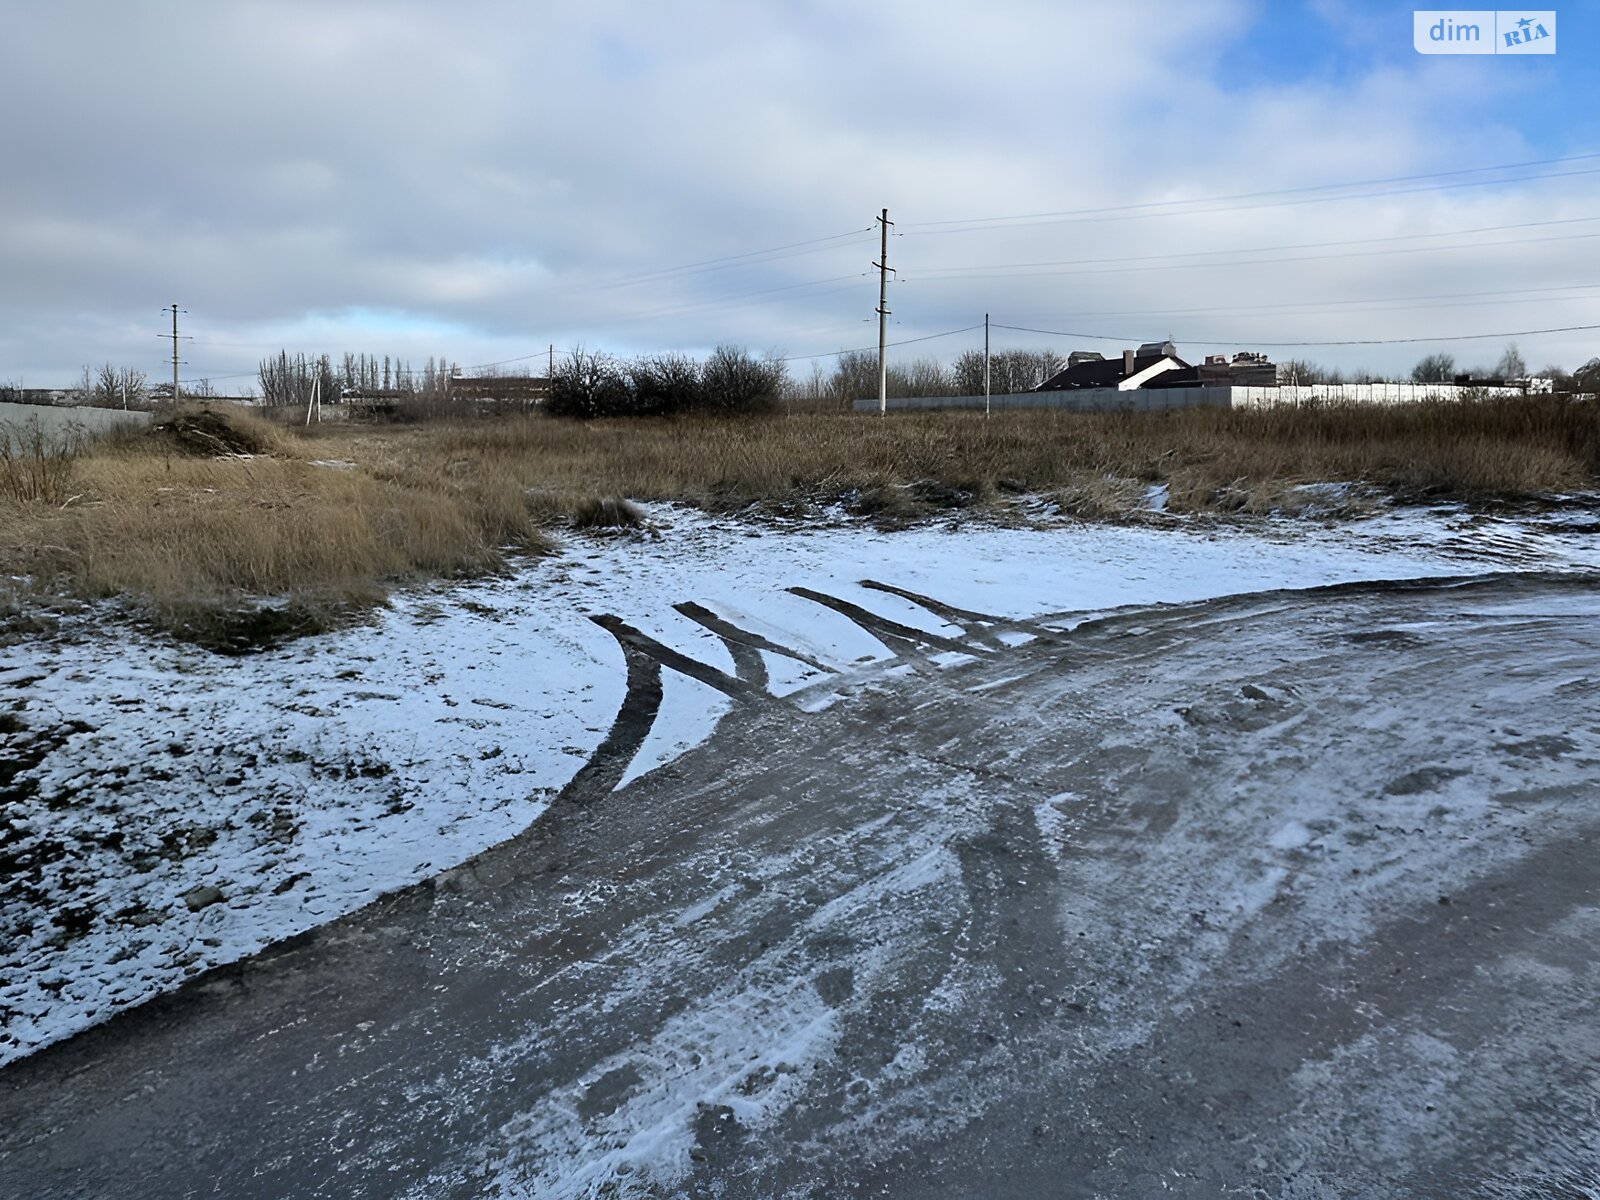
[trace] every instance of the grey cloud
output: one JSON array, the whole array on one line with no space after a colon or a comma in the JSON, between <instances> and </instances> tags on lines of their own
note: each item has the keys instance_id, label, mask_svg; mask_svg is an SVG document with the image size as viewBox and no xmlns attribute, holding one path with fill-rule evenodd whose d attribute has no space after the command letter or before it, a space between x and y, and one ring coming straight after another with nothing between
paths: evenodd
<instances>
[{"instance_id":1,"label":"grey cloud","mask_svg":"<svg viewBox=\"0 0 1600 1200\"><path fill-rule=\"evenodd\" d=\"M1507 85L1481 71L1423 89L1412 67L1380 64L1348 81L1250 87L1225 77L1226 43L1214 34L1260 14L1236 0L1117 5L1114 35L1079 50L1095 7L1016 0L984 4L523 3L73 4L22 6L0 58L0 88L15 176L0 193L0 378L69 378L84 361L159 362L159 305L178 298L211 341L191 354L197 368L248 367L278 337L304 338L303 350L379 349L480 361L581 340L626 349L703 347L724 339L806 353L870 341L872 240L843 241L820 252L597 289L606 280L859 228L886 204L900 225L890 255L906 276L892 301L902 337L969 324L987 309L1030 323L1069 313L1258 305L1266 301L1478 290L1486 277L1513 285L1577 281L1595 258L1585 243L1482 255L1474 265L1423 256L1339 260L1282 268L949 281L926 278L965 265L1335 240L1583 212L1580 184L1164 221L1050 225L945 237L913 229L918 221L1210 195L1523 157L1516 131L1473 122ZM1356 312L1310 316L1171 317L1173 332L1332 337L1400 324ZM1478 308L1418 312L1424 330L1464 328ZM1158 325L1154 318L1105 318L1094 329ZM1384 364L1381 354L1322 353L1321 358ZM1579 339L1527 351L1580 355ZM1513 320L1518 310L1483 308L1484 319ZM1461 116L1441 129L1439 111L1457 102Z\"/></svg>"}]
</instances>

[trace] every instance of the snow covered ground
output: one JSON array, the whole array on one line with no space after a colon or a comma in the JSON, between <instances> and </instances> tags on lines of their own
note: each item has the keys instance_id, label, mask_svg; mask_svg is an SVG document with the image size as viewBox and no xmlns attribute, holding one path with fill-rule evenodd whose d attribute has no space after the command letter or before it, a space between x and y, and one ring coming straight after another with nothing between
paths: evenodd
<instances>
[{"instance_id":1,"label":"snow covered ground","mask_svg":"<svg viewBox=\"0 0 1600 1200\"><path fill-rule=\"evenodd\" d=\"M774 693L816 686L822 703L841 678L882 668L893 653L846 616L784 589L801 586L932 632L943 623L910 601L859 585L868 578L978 611L1017 618L1339 582L1519 569L1596 569L1600 563L1590 518L1475 516L1453 509L1388 513L1342 527L1299 521L1009 529L971 522L884 535L855 524L776 530L662 506L650 510L654 533L606 539L572 537L560 553L502 579L404 593L371 625L244 658L227 658L86 621L60 637L0 650L0 1066L175 986L206 968L233 961L455 864L527 827L602 743L625 692L622 649L589 615L608 614L708 666L734 672L725 642L671 606L687 600L830 668L831 674L765 653ZM667 669L661 712L623 782L671 761L710 734L729 702L703 683Z\"/></svg>"}]
</instances>

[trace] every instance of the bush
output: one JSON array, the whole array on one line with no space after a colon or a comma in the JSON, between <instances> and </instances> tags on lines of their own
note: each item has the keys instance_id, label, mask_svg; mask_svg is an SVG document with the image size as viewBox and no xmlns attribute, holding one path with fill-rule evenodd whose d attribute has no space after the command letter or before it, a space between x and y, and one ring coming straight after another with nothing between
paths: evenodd
<instances>
[{"instance_id":1,"label":"bush","mask_svg":"<svg viewBox=\"0 0 1600 1200\"><path fill-rule=\"evenodd\" d=\"M553 415L583 418L630 415L635 413L633 388L623 366L613 357L602 351L589 351L580 346L568 354L557 366L547 407Z\"/></svg>"},{"instance_id":2,"label":"bush","mask_svg":"<svg viewBox=\"0 0 1600 1200\"><path fill-rule=\"evenodd\" d=\"M699 408L716 414L731 415L771 412L781 398L786 373L784 364L775 358L755 359L747 350L724 345L717 348L701 369Z\"/></svg>"},{"instance_id":3,"label":"bush","mask_svg":"<svg viewBox=\"0 0 1600 1200\"><path fill-rule=\"evenodd\" d=\"M57 505L64 503L67 497L67 487L75 461L85 446L86 436L80 425L70 424L63 430L52 432L36 417L17 425L0 423L0 497L21 503L40 502Z\"/></svg>"},{"instance_id":4,"label":"bush","mask_svg":"<svg viewBox=\"0 0 1600 1200\"><path fill-rule=\"evenodd\" d=\"M558 364L547 408L552 415L588 419L619 416L672 416L693 413L743 415L770 412L776 408L785 386L786 368L779 358L755 358L746 349L720 345L703 365L681 354L643 357L624 363L605 353L577 348Z\"/></svg>"},{"instance_id":5,"label":"bush","mask_svg":"<svg viewBox=\"0 0 1600 1200\"><path fill-rule=\"evenodd\" d=\"M636 359L626 368L633 392L633 410L638 416L669 415L693 410L700 406L702 395L702 370L700 364L687 356L668 354Z\"/></svg>"}]
</instances>

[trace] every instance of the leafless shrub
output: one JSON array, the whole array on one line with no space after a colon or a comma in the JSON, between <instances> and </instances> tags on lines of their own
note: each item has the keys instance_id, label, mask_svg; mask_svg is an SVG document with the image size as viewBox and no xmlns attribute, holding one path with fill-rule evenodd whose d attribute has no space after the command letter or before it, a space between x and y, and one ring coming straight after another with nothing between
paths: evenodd
<instances>
[{"instance_id":1,"label":"leafless shrub","mask_svg":"<svg viewBox=\"0 0 1600 1200\"><path fill-rule=\"evenodd\" d=\"M21 504L41 503L59 505L66 502L74 464L86 444L87 434L81 425L71 423L59 430L47 429L41 418L33 417L19 423L0 423L0 497Z\"/></svg>"}]
</instances>

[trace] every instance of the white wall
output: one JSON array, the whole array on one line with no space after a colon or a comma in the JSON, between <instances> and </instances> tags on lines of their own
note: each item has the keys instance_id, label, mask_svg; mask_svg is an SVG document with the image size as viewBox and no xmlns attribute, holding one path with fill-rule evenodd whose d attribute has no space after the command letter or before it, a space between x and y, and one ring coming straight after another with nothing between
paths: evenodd
<instances>
[{"instance_id":1,"label":"white wall","mask_svg":"<svg viewBox=\"0 0 1600 1200\"><path fill-rule=\"evenodd\" d=\"M1025 409L1049 409L1069 411L1144 411L1199 407L1228 407L1230 403L1229 387L1210 388L1142 389L1124 392L1114 388L1064 390L996 395L990 398L993 411ZM887 405L890 411L984 410L985 396L978 396L889 398ZM877 412L877 397L855 400L854 409L859 412Z\"/></svg>"},{"instance_id":2,"label":"white wall","mask_svg":"<svg viewBox=\"0 0 1600 1200\"><path fill-rule=\"evenodd\" d=\"M1370 383L1363 384L1256 387L1226 386L1159 389L1145 388L1129 391L1107 388L1032 392L992 396L990 407L995 411L1019 409L1051 409L1067 411L1145 411L1200 407L1248 408L1311 401L1386 404L1415 402L1430 398L1456 400L1468 392L1518 396L1524 394L1521 388L1475 389L1443 384ZM986 398L980 396L889 398L887 407L893 411L983 410ZM877 412L878 404L876 397L855 400L854 407L857 412Z\"/></svg>"},{"instance_id":3,"label":"white wall","mask_svg":"<svg viewBox=\"0 0 1600 1200\"><path fill-rule=\"evenodd\" d=\"M1483 389L1463 387L1451 384L1366 383L1362 384L1321 384L1268 387L1234 387L1233 392L1233 407L1249 407L1277 403L1293 403L1314 400L1355 403L1409 403L1431 398L1456 401L1465 393L1515 396L1525 394L1522 388ZM1529 391L1548 392L1553 389L1549 380L1535 380Z\"/></svg>"},{"instance_id":4,"label":"white wall","mask_svg":"<svg viewBox=\"0 0 1600 1200\"><path fill-rule=\"evenodd\" d=\"M121 426L148 424L152 416L147 412L94 408L85 406L65 407L0 403L0 429L9 437L15 437L19 430L35 420L50 436L58 436L77 431L93 436Z\"/></svg>"}]
</instances>

